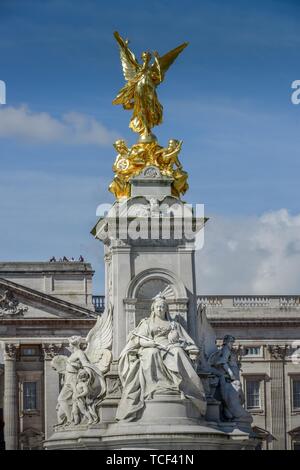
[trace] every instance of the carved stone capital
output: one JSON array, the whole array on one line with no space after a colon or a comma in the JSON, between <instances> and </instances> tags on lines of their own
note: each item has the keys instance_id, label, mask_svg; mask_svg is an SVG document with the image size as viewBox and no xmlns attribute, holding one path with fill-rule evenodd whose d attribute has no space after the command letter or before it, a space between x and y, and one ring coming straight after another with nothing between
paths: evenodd
<instances>
[{"instance_id":1,"label":"carved stone capital","mask_svg":"<svg viewBox=\"0 0 300 470\"><path fill-rule=\"evenodd\" d=\"M52 360L54 356L58 355L61 351L62 347L62 344L49 343L44 343L42 346L42 348L44 356L44 360Z\"/></svg>"},{"instance_id":2,"label":"carved stone capital","mask_svg":"<svg viewBox=\"0 0 300 470\"><path fill-rule=\"evenodd\" d=\"M268 350L272 358L278 360L283 360L286 356L289 350L289 347L286 345L268 345Z\"/></svg>"},{"instance_id":3,"label":"carved stone capital","mask_svg":"<svg viewBox=\"0 0 300 470\"><path fill-rule=\"evenodd\" d=\"M19 347L19 345L17 344L12 343L9 343L5 344L5 359L8 360L15 360L16 358Z\"/></svg>"}]
</instances>

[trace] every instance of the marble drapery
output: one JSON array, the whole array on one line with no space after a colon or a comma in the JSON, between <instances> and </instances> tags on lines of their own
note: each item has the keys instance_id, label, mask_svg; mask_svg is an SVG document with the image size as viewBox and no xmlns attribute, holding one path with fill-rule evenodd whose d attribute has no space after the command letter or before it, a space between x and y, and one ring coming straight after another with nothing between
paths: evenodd
<instances>
[{"instance_id":1,"label":"marble drapery","mask_svg":"<svg viewBox=\"0 0 300 470\"><path fill-rule=\"evenodd\" d=\"M119 363L119 373L123 388L122 396L116 415L117 420L133 421L139 418L147 400L151 400L155 395L170 394L179 394L182 399L186 398L190 400L199 412L199 417L206 414L206 400L204 390L200 379L196 372L191 358L195 358L199 350L192 339L178 322L169 319L165 300L159 300L165 309L163 320L155 312L155 304L150 318L144 319L130 334L127 343L120 356Z\"/></svg>"}]
</instances>

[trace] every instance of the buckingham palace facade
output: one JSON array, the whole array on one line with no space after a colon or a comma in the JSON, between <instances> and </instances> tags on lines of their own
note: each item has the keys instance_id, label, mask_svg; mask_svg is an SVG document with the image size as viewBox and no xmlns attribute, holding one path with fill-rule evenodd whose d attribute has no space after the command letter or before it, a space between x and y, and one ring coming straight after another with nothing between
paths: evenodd
<instances>
[{"instance_id":1,"label":"buckingham palace facade","mask_svg":"<svg viewBox=\"0 0 300 470\"><path fill-rule=\"evenodd\" d=\"M72 334L84 337L94 324L97 317L104 309L104 296L93 296L92 280L94 272L91 265L83 261L58 261L50 262L4 262L0 263L0 449L42 449L43 441L52 435L56 419L56 402L60 387L58 374L50 367L54 354L66 352L67 340ZM238 356L240 360L247 408L253 415L255 430L263 435L263 449L300 449L300 354L298 359L298 347L300 352L300 295L290 296L210 296L198 295L198 304L204 308L208 319L215 330L219 339L229 333L235 336Z\"/></svg>"}]
</instances>

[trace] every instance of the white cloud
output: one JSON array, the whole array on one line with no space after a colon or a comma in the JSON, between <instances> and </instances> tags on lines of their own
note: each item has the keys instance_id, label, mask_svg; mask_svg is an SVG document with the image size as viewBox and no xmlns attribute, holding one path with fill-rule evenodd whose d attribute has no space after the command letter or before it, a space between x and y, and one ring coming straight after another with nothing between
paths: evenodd
<instances>
[{"instance_id":1,"label":"white cloud","mask_svg":"<svg viewBox=\"0 0 300 470\"><path fill-rule=\"evenodd\" d=\"M70 112L65 114L59 119L53 117L49 114L45 112L33 112L26 106L16 107L4 107L0 109L0 138L14 138L20 140L27 140L36 143L61 143L69 145L87 144L103 146L110 145L117 137L116 133L105 128L101 123L91 116L76 112Z\"/></svg>"},{"instance_id":2,"label":"white cloud","mask_svg":"<svg viewBox=\"0 0 300 470\"><path fill-rule=\"evenodd\" d=\"M205 230L205 242L203 250L197 252L197 284L199 293L216 294L296 294L300 292L300 214L292 215L285 209L264 213L259 217L212 217Z\"/></svg>"}]
</instances>

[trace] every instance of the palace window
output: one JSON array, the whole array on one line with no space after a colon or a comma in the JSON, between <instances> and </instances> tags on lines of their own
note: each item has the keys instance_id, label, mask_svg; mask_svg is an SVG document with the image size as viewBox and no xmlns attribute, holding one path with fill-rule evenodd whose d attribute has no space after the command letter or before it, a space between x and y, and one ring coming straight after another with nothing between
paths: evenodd
<instances>
[{"instance_id":1,"label":"palace window","mask_svg":"<svg viewBox=\"0 0 300 470\"><path fill-rule=\"evenodd\" d=\"M37 409L37 383L35 382L23 382L23 407L24 411L35 410Z\"/></svg>"},{"instance_id":2,"label":"palace window","mask_svg":"<svg viewBox=\"0 0 300 470\"><path fill-rule=\"evenodd\" d=\"M292 406L293 410L300 410L300 376L298 379L298 377L292 379Z\"/></svg>"},{"instance_id":3,"label":"palace window","mask_svg":"<svg viewBox=\"0 0 300 470\"><path fill-rule=\"evenodd\" d=\"M34 356L38 356L40 353L40 351L39 346L34 346L28 345L30 346L22 346L21 349L21 355L24 356L30 357Z\"/></svg>"},{"instance_id":4,"label":"palace window","mask_svg":"<svg viewBox=\"0 0 300 470\"><path fill-rule=\"evenodd\" d=\"M259 409L261 409L261 395L260 393L261 381L256 379L247 379L246 382L246 406L248 410Z\"/></svg>"},{"instance_id":5,"label":"palace window","mask_svg":"<svg viewBox=\"0 0 300 470\"><path fill-rule=\"evenodd\" d=\"M22 351L23 355L28 356L33 356L37 354L37 352L35 348L24 348Z\"/></svg>"}]
</instances>

